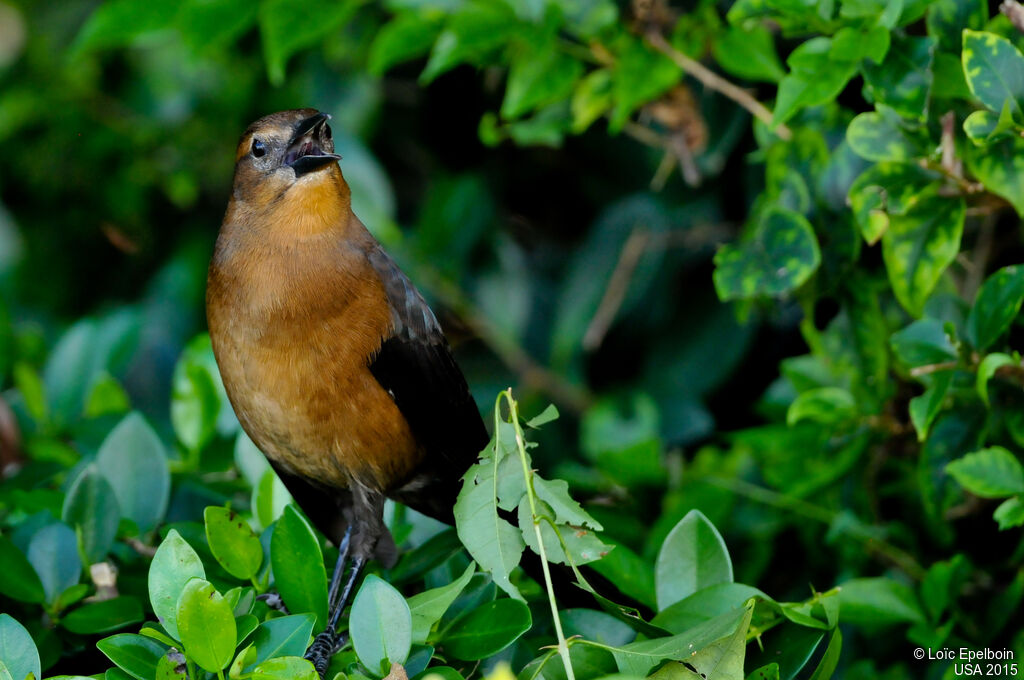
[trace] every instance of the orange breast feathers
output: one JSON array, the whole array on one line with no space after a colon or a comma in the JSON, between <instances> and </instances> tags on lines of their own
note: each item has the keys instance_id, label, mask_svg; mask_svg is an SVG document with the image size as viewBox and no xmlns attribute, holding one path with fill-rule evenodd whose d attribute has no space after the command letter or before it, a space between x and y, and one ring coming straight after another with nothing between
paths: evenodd
<instances>
[{"instance_id":1,"label":"orange breast feathers","mask_svg":"<svg viewBox=\"0 0 1024 680\"><path fill-rule=\"evenodd\" d=\"M354 482L384 492L405 481L423 456L402 413L368 369L373 357L392 330L391 311L382 283L364 255L372 239L346 205L344 215L336 217L337 201L319 185L299 196L285 195L268 211L229 210L218 241L208 280L208 318L213 346L230 401L245 431L268 457L293 472L342 488Z\"/></svg>"}]
</instances>

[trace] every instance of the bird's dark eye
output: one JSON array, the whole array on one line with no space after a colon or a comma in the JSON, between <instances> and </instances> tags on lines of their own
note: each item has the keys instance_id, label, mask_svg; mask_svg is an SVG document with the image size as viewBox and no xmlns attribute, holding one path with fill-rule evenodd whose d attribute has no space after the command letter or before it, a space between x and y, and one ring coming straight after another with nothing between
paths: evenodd
<instances>
[{"instance_id":1,"label":"bird's dark eye","mask_svg":"<svg viewBox=\"0 0 1024 680\"><path fill-rule=\"evenodd\" d=\"M254 139L252 145L252 155L258 158L264 156L266 152L265 146L263 142L258 139Z\"/></svg>"}]
</instances>

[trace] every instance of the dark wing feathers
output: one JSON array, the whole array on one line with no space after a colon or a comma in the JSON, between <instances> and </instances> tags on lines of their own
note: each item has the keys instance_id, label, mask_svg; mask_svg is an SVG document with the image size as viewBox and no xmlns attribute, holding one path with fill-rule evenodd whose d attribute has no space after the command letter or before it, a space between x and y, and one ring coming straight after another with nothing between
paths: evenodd
<instances>
[{"instance_id":1,"label":"dark wing feathers","mask_svg":"<svg viewBox=\"0 0 1024 680\"><path fill-rule=\"evenodd\" d=\"M369 260L383 283L392 309L394 332L383 344L371 363L370 370L382 387L390 392L417 440L427 453L424 463L396 494L398 499L425 513L450 522L451 512L461 477L488 442L489 438L462 372L457 365L437 320L417 289L389 256L378 245L368 253Z\"/></svg>"}]
</instances>

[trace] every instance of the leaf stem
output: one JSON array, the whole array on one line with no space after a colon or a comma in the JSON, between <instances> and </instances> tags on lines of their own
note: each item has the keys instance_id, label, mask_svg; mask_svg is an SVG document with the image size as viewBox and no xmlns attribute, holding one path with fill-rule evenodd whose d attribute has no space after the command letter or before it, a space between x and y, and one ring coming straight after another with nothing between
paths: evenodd
<instances>
[{"instance_id":1,"label":"leaf stem","mask_svg":"<svg viewBox=\"0 0 1024 680\"><path fill-rule=\"evenodd\" d=\"M528 464L523 433L520 425L518 411L516 403L512 396L511 387L501 393L505 397L509 410L509 415L515 431L516 443L526 482L526 492L537 542L545 584L558 643L558 651L561 656L567 680L575 680L569 653L569 647L562 628L554 593L552 581L541 529L540 519L538 515L533 484L533 473Z\"/></svg>"}]
</instances>

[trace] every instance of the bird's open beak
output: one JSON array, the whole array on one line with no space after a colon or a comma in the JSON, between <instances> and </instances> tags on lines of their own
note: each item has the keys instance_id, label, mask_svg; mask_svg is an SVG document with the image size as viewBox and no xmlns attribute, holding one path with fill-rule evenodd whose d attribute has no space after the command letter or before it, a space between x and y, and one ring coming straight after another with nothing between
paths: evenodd
<instances>
[{"instance_id":1,"label":"bird's open beak","mask_svg":"<svg viewBox=\"0 0 1024 680\"><path fill-rule=\"evenodd\" d=\"M299 122L289 143L284 159L284 163L292 167L297 177L327 166L342 158L338 155L333 153L333 145L330 128L326 123L332 116L324 113L319 113Z\"/></svg>"}]
</instances>

